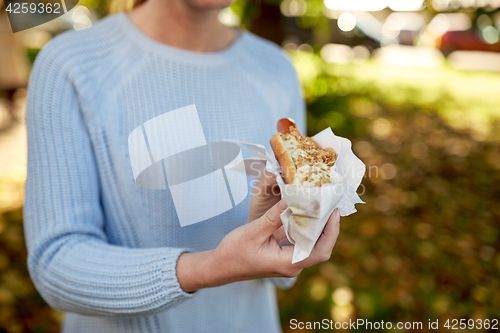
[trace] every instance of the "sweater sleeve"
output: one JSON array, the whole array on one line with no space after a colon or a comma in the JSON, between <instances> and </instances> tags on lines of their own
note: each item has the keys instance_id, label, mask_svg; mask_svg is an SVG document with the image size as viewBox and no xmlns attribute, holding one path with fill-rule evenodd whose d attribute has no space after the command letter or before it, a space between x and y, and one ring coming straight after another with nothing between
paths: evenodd
<instances>
[{"instance_id":1,"label":"sweater sleeve","mask_svg":"<svg viewBox=\"0 0 500 333\"><path fill-rule=\"evenodd\" d=\"M180 254L190 250L181 248L128 248L109 244L105 230L105 218L100 202L100 183L93 148L83 118L78 95L72 80L69 67L62 62L57 48L53 47L51 51L42 50L35 63L29 85L26 123L28 134L28 168L24 214L25 235L28 249L28 266L31 277L37 289L50 306L59 310L95 316L150 315L175 306L197 293L187 294L181 289L176 276L176 263Z\"/></svg>"}]
</instances>

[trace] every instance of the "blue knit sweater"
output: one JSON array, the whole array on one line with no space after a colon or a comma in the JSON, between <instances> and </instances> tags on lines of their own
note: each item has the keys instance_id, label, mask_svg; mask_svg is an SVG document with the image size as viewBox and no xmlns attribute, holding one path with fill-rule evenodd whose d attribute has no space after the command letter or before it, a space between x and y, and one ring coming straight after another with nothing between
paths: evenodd
<instances>
[{"instance_id":1,"label":"blue knit sweater","mask_svg":"<svg viewBox=\"0 0 500 333\"><path fill-rule=\"evenodd\" d=\"M216 53L198 53L167 46L147 37L133 25L124 13L103 19L87 30L64 33L49 43L37 57L29 84L27 114L28 142L28 172L24 213L30 275L41 295L52 307L66 312L63 332L275 332L280 330L274 286L289 287L295 280L279 279L251 280L203 290L190 294L183 292L176 277L176 261L182 252L214 249L228 232L246 223L250 196L228 211L198 223L181 228L169 188L158 190L141 188L136 184L129 156L128 137L133 130L150 119L185 106L195 104L207 143L232 139L268 145L278 119L292 116L304 131L305 108L295 70L280 47L244 31L229 48ZM192 201L192 210L204 205ZM247 178L250 193L253 179ZM244 158L253 155L243 151Z\"/></svg>"}]
</instances>

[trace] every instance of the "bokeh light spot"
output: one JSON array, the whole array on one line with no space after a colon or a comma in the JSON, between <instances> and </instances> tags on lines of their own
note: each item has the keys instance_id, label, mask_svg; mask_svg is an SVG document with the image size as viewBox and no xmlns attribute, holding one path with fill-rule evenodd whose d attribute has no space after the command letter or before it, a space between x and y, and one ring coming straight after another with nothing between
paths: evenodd
<instances>
[{"instance_id":1,"label":"bokeh light spot","mask_svg":"<svg viewBox=\"0 0 500 333\"><path fill-rule=\"evenodd\" d=\"M493 247L487 246L482 246L479 253L480 254L480 258L484 261L490 261L494 255L495 254L495 250Z\"/></svg>"},{"instance_id":2,"label":"bokeh light spot","mask_svg":"<svg viewBox=\"0 0 500 333\"><path fill-rule=\"evenodd\" d=\"M419 238L426 239L429 237L432 231L432 227L430 224L426 223L419 223L415 225L415 233Z\"/></svg>"},{"instance_id":3,"label":"bokeh light spot","mask_svg":"<svg viewBox=\"0 0 500 333\"><path fill-rule=\"evenodd\" d=\"M498 30L494 27L492 26L488 26L482 30L481 35L485 42L486 42L489 44L494 44L499 42L500 38Z\"/></svg>"},{"instance_id":4,"label":"bokeh light spot","mask_svg":"<svg viewBox=\"0 0 500 333\"><path fill-rule=\"evenodd\" d=\"M428 146L423 142L416 142L418 143L414 143L411 148L411 152L412 156L418 159L424 159L427 157L428 153Z\"/></svg>"},{"instance_id":5,"label":"bokeh light spot","mask_svg":"<svg viewBox=\"0 0 500 333\"><path fill-rule=\"evenodd\" d=\"M294 17L304 15L307 9L307 5L306 1L302 0L283 0L285 1L281 2L280 9L283 15L290 17Z\"/></svg>"},{"instance_id":6,"label":"bokeh light spot","mask_svg":"<svg viewBox=\"0 0 500 333\"><path fill-rule=\"evenodd\" d=\"M338 288L333 292L332 296L332 299L337 305L342 306L346 305L352 302L354 295L352 291L349 287L342 287Z\"/></svg>"},{"instance_id":7,"label":"bokeh light spot","mask_svg":"<svg viewBox=\"0 0 500 333\"><path fill-rule=\"evenodd\" d=\"M372 125L372 132L373 136L379 139L385 139L391 132L391 128L392 128L391 124L388 119L380 118L376 120L375 120Z\"/></svg>"},{"instance_id":8,"label":"bokeh light spot","mask_svg":"<svg viewBox=\"0 0 500 333\"><path fill-rule=\"evenodd\" d=\"M354 144L353 148L356 155L363 158L363 157L367 157L371 155L372 151L372 145L367 141L358 141Z\"/></svg>"},{"instance_id":9,"label":"bokeh light spot","mask_svg":"<svg viewBox=\"0 0 500 333\"><path fill-rule=\"evenodd\" d=\"M383 172L381 174L384 179L388 180L392 179L396 176L397 172L397 169L395 165L390 163L385 163L380 167Z\"/></svg>"},{"instance_id":10,"label":"bokeh light spot","mask_svg":"<svg viewBox=\"0 0 500 333\"><path fill-rule=\"evenodd\" d=\"M337 24L340 30L345 31L352 31L355 27L357 22L356 17L352 14L347 12L340 15L337 21Z\"/></svg>"},{"instance_id":11,"label":"bokeh light spot","mask_svg":"<svg viewBox=\"0 0 500 333\"><path fill-rule=\"evenodd\" d=\"M320 278L315 278L312 282L310 290L310 294L312 298L316 301L320 301L324 299L326 296L328 290L328 286L324 280Z\"/></svg>"}]
</instances>

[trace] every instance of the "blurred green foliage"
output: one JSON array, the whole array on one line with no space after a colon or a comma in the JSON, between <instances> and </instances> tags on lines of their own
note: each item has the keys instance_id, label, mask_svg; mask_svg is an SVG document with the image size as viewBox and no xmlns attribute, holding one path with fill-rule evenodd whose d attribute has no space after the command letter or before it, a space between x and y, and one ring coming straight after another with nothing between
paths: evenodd
<instances>
[{"instance_id":1,"label":"blurred green foliage","mask_svg":"<svg viewBox=\"0 0 500 333\"><path fill-rule=\"evenodd\" d=\"M461 319L500 318L500 146L498 138L498 110L491 105L480 108L483 104L493 102L498 95L488 96L487 90L493 88L483 81L483 98L465 105L467 97L461 92L446 89L443 83L438 90L433 81L414 82L403 67L396 69L407 81L392 84L382 79L367 79L367 70L376 69L377 65L326 65L313 53L300 52L294 56L308 102L308 131L311 136L329 125L337 135L352 139L354 152L367 164L367 173L360 189L361 197L367 204L357 205L358 213L341 219L341 232L330 261L303 271L293 289L279 292L280 312L284 332L290 331L290 320L319 321L325 318L340 321L359 318L373 321L423 321L426 328L428 318L443 323L449 318ZM486 119L481 126L469 120L478 117ZM464 75L473 80L475 75L456 72L457 77ZM452 83L468 87L466 79ZM492 74L492 80L496 79L498 89L499 74ZM395 69L377 67L382 72ZM457 114L450 116L450 109L455 109ZM437 73L446 79L446 73Z\"/></svg>"},{"instance_id":2,"label":"blurred green foliage","mask_svg":"<svg viewBox=\"0 0 500 333\"><path fill-rule=\"evenodd\" d=\"M0 332L32 332L36 333L53 332L59 332L59 328L62 317L62 313L52 309L46 304L36 290L29 276L26 263L27 253L24 241L22 222L22 211L20 207L0 215Z\"/></svg>"},{"instance_id":3,"label":"blurred green foliage","mask_svg":"<svg viewBox=\"0 0 500 333\"><path fill-rule=\"evenodd\" d=\"M311 136L329 125L338 135L352 139L354 152L364 161L368 168L360 193L366 204L357 206L358 213L341 219L341 233L330 261L303 271L293 289L279 292L280 314L284 331L290 331L290 318L306 321L320 321L325 318L340 321L359 318L375 321L421 321L426 323L428 319L500 318L500 204L500 150L498 102L498 74L458 72L444 68L427 72L421 69L385 68L373 63L337 65L327 65L314 53L301 52L292 54L302 81L308 106L308 131ZM26 268L26 251L23 239L21 210L8 200L20 196L18 188L0 180L0 209L5 210L0 219L0 332L58 332L62 316L60 312L50 309L34 289Z\"/></svg>"}]
</instances>

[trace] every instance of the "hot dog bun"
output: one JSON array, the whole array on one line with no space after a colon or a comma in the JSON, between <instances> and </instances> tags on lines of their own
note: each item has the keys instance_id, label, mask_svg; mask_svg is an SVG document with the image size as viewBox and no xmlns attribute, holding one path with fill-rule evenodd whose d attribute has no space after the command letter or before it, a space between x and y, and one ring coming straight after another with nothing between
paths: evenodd
<instances>
[{"instance_id":1,"label":"hot dog bun","mask_svg":"<svg viewBox=\"0 0 500 333\"><path fill-rule=\"evenodd\" d=\"M296 166L292 159L290 152L286 148L283 140L279 132L273 136L270 141L270 144L274 152L276 158L280 165L282 169L283 178L286 184L292 184L295 178L296 170Z\"/></svg>"},{"instance_id":2,"label":"hot dog bun","mask_svg":"<svg viewBox=\"0 0 500 333\"><path fill-rule=\"evenodd\" d=\"M335 162L337 158L337 153L331 148L322 149L312 138L301 135L292 119L284 118L278 122L278 133L271 138L270 143L276 157L282 169L283 178L286 184L302 185L307 186L320 186L326 183L330 183L330 168Z\"/></svg>"}]
</instances>

